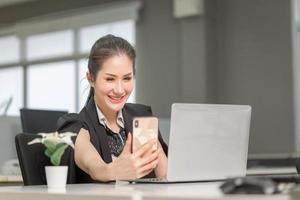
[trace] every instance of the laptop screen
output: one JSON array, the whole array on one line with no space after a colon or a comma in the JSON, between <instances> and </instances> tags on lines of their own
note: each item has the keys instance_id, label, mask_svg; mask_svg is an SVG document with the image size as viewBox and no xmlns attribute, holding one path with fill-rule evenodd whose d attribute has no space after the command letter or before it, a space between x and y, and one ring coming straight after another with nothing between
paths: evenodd
<instances>
[{"instance_id":1,"label":"laptop screen","mask_svg":"<svg viewBox=\"0 0 300 200\"><path fill-rule=\"evenodd\" d=\"M235 176L245 176L248 150L249 130L250 125L251 107L246 105L231 105L209 104L179 104L177 103L172 105L171 120L171 126L169 142L168 165L168 172L167 179L173 181L207 180L222 179Z\"/></svg>"}]
</instances>

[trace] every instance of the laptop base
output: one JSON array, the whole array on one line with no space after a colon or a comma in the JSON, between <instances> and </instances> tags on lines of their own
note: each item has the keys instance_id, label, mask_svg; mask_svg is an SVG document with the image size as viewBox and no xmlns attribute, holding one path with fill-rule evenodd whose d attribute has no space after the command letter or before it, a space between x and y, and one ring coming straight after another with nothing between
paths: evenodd
<instances>
[{"instance_id":1,"label":"laptop base","mask_svg":"<svg viewBox=\"0 0 300 200\"><path fill-rule=\"evenodd\" d=\"M172 181L168 180L165 178L146 178L144 179L138 179L130 181L129 182L129 183L134 184L173 184L188 183L192 183L215 182L225 181L227 179L223 179L207 180L189 180L183 181L185 180L179 181Z\"/></svg>"}]
</instances>

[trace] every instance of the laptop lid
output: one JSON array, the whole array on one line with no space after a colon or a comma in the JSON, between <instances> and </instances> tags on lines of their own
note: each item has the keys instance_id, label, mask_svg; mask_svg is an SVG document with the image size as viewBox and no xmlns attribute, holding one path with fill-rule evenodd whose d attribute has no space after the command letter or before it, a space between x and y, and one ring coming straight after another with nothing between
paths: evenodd
<instances>
[{"instance_id":1,"label":"laptop lid","mask_svg":"<svg viewBox=\"0 0 300 200\"><path fill-rule=\"evenodd\" d=\"M215 180L224 179L229 177L246 176L246 169L251 111L251 107L247 105L231 105L209 104L192 104L176 103L172 105L168 160L168 166L167 181L186 181Z\"/></svg>"}]
</instances>

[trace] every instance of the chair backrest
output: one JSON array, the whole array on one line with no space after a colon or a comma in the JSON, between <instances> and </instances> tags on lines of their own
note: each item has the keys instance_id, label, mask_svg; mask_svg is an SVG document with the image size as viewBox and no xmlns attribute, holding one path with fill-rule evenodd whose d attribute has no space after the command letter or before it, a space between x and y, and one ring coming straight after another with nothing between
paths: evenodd
<instances>
[{"instance_id":1,"label":"chair backrest","mask_svg":"<svg viewBox=\"0 0 300 200\"><path fill-rule=\"evenodd\" d=\"M24 185L45 185L46 183L45 166L52 165L48 157L44 153L45 148L43 144L38 143L36 144L28 145L27 143L33 139L42 136L35 134L21 133L15 136L15 143L20 166L23 179ZM74 152L72 148L68 147L65 152L63 156L61 161L61 165L69 165L67 183L76 183L75 169L74 156Z\"/></svg>"},{"instance_id":2,"label":"chair backrest","mask_svg":"<svg viewBox=\"0 0 300 200\"><path fill-rule=\"evenodd\" d=\"M56 130L56 123L59 117L63 116L63 115L69 113L66 111L42 110L32 109L22 108L24 109L20 109L20 113L23 132L26 133L31 133L48 132L52 132Z\"/></svg>"}]
</instances>

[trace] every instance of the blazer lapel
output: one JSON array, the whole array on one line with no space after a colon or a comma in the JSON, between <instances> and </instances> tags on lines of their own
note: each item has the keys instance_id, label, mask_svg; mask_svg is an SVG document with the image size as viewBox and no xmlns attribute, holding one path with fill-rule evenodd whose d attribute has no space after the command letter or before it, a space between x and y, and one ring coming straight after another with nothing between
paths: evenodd
<instances>
[{"instance_id":1,"label":"blazer lapel","mask_svg":"<svg viewBox=\"0 0 300 200\"><path fill-rule=\"evenodd\" d=\"M92 123L92 125L94 128L96 138L95 139L99 138L100 146L99 144L100 148L98 151L100 150L102 154L102 159L107 163L113 162L112 161L112 160L109 147L108 145L108 141L105 128L99 123L98 116L96 111L95 102L93 98L88 102L87 106L86 104L87 113Z\"/></svg>"}]
</instances>

